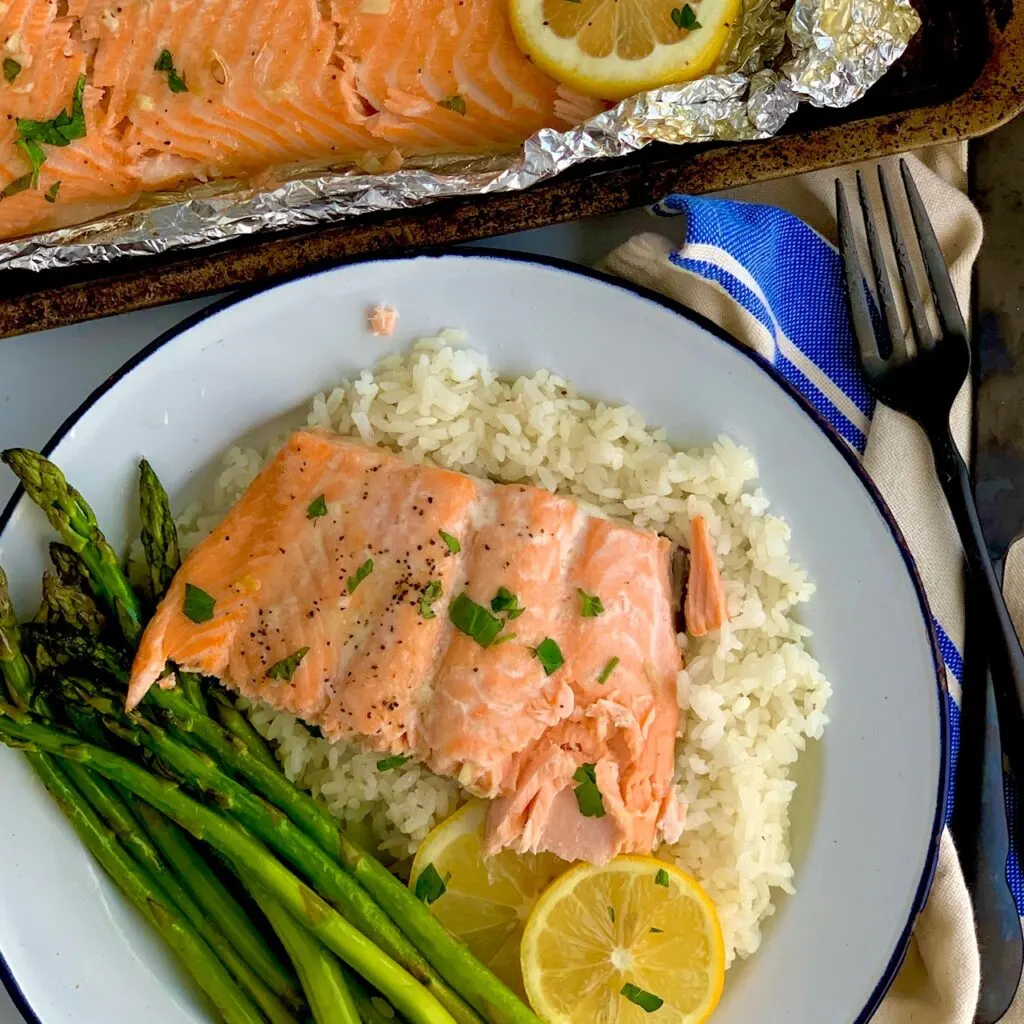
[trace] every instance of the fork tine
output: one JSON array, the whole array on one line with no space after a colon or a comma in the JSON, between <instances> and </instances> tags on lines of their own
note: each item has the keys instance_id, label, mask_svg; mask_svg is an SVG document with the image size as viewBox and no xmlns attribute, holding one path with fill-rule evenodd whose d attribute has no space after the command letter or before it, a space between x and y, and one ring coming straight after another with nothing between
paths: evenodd
<instances>
[{"instance_id":1,"label":"fork tine","mask_svg":"<svg viewBox=\"0 0 1024 1024\"><path fill-rule=\"evenodd\" d=\"M897 217L888 179L880 163L877 167L877 174L882 195L885 212L896 255L899 272L910 311L915 340L918 347L930 347L936 340L927 320L926 309L917 282L906 241Z\"/></svg>"},{"instance_id":2,"label":"fork tine","mask_svg":"<svg viewBox=\"0 0 1024 1024\"><path fill-rule=\"evenodd\" d=\"M862 366L869 376L881 372L885 364L880 354L871 315L864 275L860 264L854 232L842 182L837 178L835 182L837 221L841 256L849 310L855 338L857 342Z\"/></svg>"},{"instance_id":3,"label":"fork tine","mask_svg":"<svg viewBox=\"0 0 1024 1024\"><path fill-rule=\"evenodd\" d=\"M960 337L967 339L966 326L950 280L943 255L916 185L905 160L900 159L900 169L919 243L924 260L932 292L943 330L947 334L958 333Z\"/></svg>"},{"instance_id":4,"label":"fork tine","mask_svg":"<svg viewBox=\"0 0 1024 1024\"><path fill-rule=\"evenodd\" d=\"M909 355L903 327L886 265L885 255L875 222L862 173L858 170L856 174L858 193L879 300L882 309L886 331L894 358L898 362L905 362Z\"/></svg>"}]
</instances>

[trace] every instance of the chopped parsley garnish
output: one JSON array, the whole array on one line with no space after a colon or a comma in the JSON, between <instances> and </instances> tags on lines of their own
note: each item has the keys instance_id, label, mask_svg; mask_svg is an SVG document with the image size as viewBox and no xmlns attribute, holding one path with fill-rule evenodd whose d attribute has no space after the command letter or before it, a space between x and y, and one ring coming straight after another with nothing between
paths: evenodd
<instances>
[{"instance_id":1,"label":"chopped parsley garnish","mask_svg":"<svg viewBox=\"0 0 1024 1024\"><path fill-rule=\"evenodd\" d=\"M407 762L410 758L405 755L394 755L378 760L376 764L377 771L384 772L401 766Z\"/></svg>"},{"instance_id":2,"label":"chopped parsley garnish","mask_svg":"<svg viewBox=\"0 0 1024 1024\"><path fill-rule=\"evenodd\" d=\"M463 592L449 605L449 617L454 626L461 632L469 636L485 648L494 643L505 624L486 608L476 603Z\"/></svg>"},{"instance_id":3,"label":"chopped parsley garnish","mask_svg":"<svg viewBox=\"0 0 1024 1024\"><path fill-rule=\"evenodd\" d=\"M685 4L682 8L673 8L671 12L671 18L676 27L681 30L689 30L698 29L702 27L693 9L689 4Z\"/></svg>"},{"instance_id":4,"label":"chopped parsley garnish","mask_svg":"<svg viewBox=\"0 0 1024 1024\"><path fill-rule=\"evenodd\" d=\"M17 118L16 123L20 139L64 148L73 141L86 136L86 126L84 113L83 100L86 78L84 74L78 77L73 96L71 114L62 111L49 121L38 121L29 119Z\"/></svg>"},{"instance_id":5,"label":"chopped parsley garnish","mask_svg":"<svg viewBox=\"0 0 1024 1024\"><path fill-rule=\"evenodd\" d=\"M307 645L299 649L271 666L266 673L266 678L290 682L299 665L310 649Z\"/></svg>"},{"instance_id":6,"label":"chopped parsley garnish","mask_svg":"<svg viewBox=\"0 0 1024 1024\"><path fill-rule=\"evenodd\" d=\"M491 602L491 610L498 613L506 612L507 622L516 619L526 610L519 605L517 594L513 594L505 587L500 587Z\"/></svg>"},{"instance_id":7,"label":"chopped parsley garnish","mask_svg":"<svg viewBox=\"0 0 1024 1024\"><path fill-rule=\"evenodd\" d=\"M415 897L429 906L445 893L447 882L451 878L450 872L444 880L440 876L433 864L429 863L416 880L414 891Z\"/></svg>"},{"instance_id":8,"label":"chopped parsley garnish","mask_svg":"<svg viewBox=\"0 0 1024 1024\"><path fill-rule=\"evenodd\" d=\"M0 191L0 200L15 195L32 187L35 172L31 172L20 176L12 181Z\"/></svg>"},{"instance_id":9,"label":"chopped parsley garnish","mask_svg":"<svg viewBox=\"0 0 1024 1024\"><path fill-rule=\"evenodd\" d=\"M564 657L557 643L548 636L534 649L534 654L540 662L546 675L550 676L564 664Z\"/></svg>"},{"instance_id":10,"label":"chopped parsley garnish","mask_svg":"<svg viewBox=\"0 0 1024 1024\"><path fill-rule=\"evenodd\" d=\"M596 617L604 612L604 606L599 596L589 594L581 588L577 588L577 592L581 600L581 617Z\"/></svg>"},{"instance_id":11,"label":"chopped parsley garnish","mask_svg":"<svg viewBox=\"0 0 1024 1024\"><path fill-rule=\"evenodd\" d=\"M29 174L31 188L38 188L39 172L46 159L46 155L40 144L32 140L24 140L20 139L15 142L16 146L24 152L30 163L31 167Z\"/></svg>"},{"instance_id":12,"label":"chopped parsley garnish","mask_svg":"<svg viewBox=\"0 0 1024 1024\"><path fill-rule=\"evenodd\" d=\"M431 580L424 589L419 608L421 617L428 620L437 617L431 606L442 594L442 584L437 580Z\"/></svg>"},{"instance_id":13,"label":"chopped parsley garnish","mask_svg":"<svg viewBox=\"0 0 1024 1024\"><path fill-rule=\"evenodd\" d=\"M655 877L655 884L665 887L669 887L670 882L668 872L664 869L659 869Z\"/></svg>"},{"instance_id":14,"label":"chopped parsley garnish","mask_svg":"<svg viewBox=\"0 0 1024 1024\"><path fill-rule=\"evenodd\" d=\"M610 922L613 923L615 922L615 911L612 906L608 905L606 909Z\"/></svg>"},{"instance_id":15,"label":"chopped parsley garnish","mask_svg":"<svg viewBox=\"0 0 1024 1024\"><path fill-rule=\"evenodd\" d=\"M658 996L646 991L631 983L625 983L620 992L626 999L638 1006L646 1012L651 1013L657 1010L663 1005L664 1001Z\"/></svg>"},{"instance_id":16,"label":"chopped parsley garnish","mask_svg":"<svg viewBox=\"0 0 1024 1024\"><path fill-rule=\"evenodd\" d=\"M202 623L214 618L215 599L200 588L186 582L183 609L187 618L194 623Z\"/></svg>"},{"instance_id":17,"label":"chopped parsley garnish","mask_svg":"<svg viewBox=\"0 0 1024 1024\"><path fill-rule=\"evenodd\" d=\"M610 677L619 663L620 660L616 655L606 664L598 676L597 681L600 684L604 684Z\"/></svg>"},{"instance_id":18,"label":"chopped parsley garnish","mask_svg":"<svg viewBox=\"0 0 1024 1024\"><path fill-rule=\"evenodd\" d=\"M86 127L83 100L86 78L84 74L78 77L73 95L71 113L63 111L47 121L17 118L16 123L18 134L15 144L24 153L30 164L30 172L9 183L0 193L0 200L25 190L38 187L40 169L47 157L41 145L67 147L72 141L86 136ZM5 60L4 73L7 77L7 64Z\"/></svg>"},{"instance_id":19,"label":"chopped parsley garnish","mask_svg":"<svg viewBox=\"0 0 1024 1024\"><path fill-rule=\"evenodd\" d=\"M368 559L358 567L354 575L348 577L347 584L347 588L350 595L354 592L361 582L372 573L374 565L372 559Z\"/></svg>"},{"instance_id":20,"label":"chopped parsley garnish","mask_svg":"<svg viewBox=\"0 0 1024 1024\"><path fill-rule=\"evenodd\" d=\"M438 102L439 106L454 112L465 117L466 111L466 103L460 95L456 94Z\"/></svg>"},{"instance_id":21,"label":"chopped parsley garnish","mask_svg":"<svg viewBox=\"0 0 1024 1024\"><path fill-rule=\"evenodd\" d=\"M649 930L650 933L655 934L662 934L663 930L659 928L655 927L651 927Z\"/></svg>"},{"instance_id":22,"label":"chopped parsley garnish","mask_svg":"<svg viewBox=\"0 0 1024 1024\"><path fill-rule=\"evenodd\" d=\"M311 502L307 508L306 515L307 519L314 520L327 514L327 507L325 495L321 494Z\"/></svg>"},{"instance_id":23,"label":"chopped parsley garnish","mask_svg":"<svg viewBox=\"0 0 1024 1024\"><path fill-rule=\"evenodd\" d=\"M172 56L169 50L163 49L154 65L154 70L166 73L169 87L172 93L188 92L188 88L184 80L175 68Z\"/></svg>"},{"instance_id":24,"label":"chopped parsley garnish","mask_svg":"<svg viewBox=\"0 0 1024 1024\"><path fill-rule=\"evenodd\" d=\"M596 782L596 772L594 763L579 765L573 776L573 780L577 783L574 792L580 812L585 817L592 817L599 818L605 816L605 810L602 796Z\"/></svg>"},{"instance_id":25,"label":"chopped parsley garnish","mask_svg":"<svg viewBox=\"0 0 1024 1024\"><path fill-rule=\"evenodd\" d=\"M44 196L45 200L51 203L56 203L61 185L61 181L59 179L48 189Z\"/></svg>"},{"instance_id":26,"label":"chopped parsley garnish","mask_svg":"<svg viewBox=\"0 0 1024 1024\"><path fill-rule=\"evenodd\" d=\"M12 58L5 58L2 66L3 76L7 83L11 84L16 80L22 69L22 65L16 60Z\"/></svg>"},{"instance_id":27,"label":"chopped parsley garnish","mask_svg":"<svg viewBox=\"0 0 1024 1024\"><path fill-rule=\"evenodd\" d=\"M445 544L451 553L456 554L461 553L461 543L456 537L442 530L437 531L441 539Z\"/></svg>"}]
</instances>

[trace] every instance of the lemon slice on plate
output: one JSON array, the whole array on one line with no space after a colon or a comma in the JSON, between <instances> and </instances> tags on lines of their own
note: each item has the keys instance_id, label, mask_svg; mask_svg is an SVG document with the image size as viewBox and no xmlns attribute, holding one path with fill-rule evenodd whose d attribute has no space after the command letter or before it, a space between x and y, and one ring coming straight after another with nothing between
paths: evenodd
<instances>
[{"instance_id":1,"label":"lemon slice on plate","mask_svg":"<svg viewBox=\"0 0 1024 1024\"><path fill-rule=\"evenodd\" d=\"M435 828L420 845L411 869L410 886L414 891L423 877L422 894L437 917L456 936L464 941L475 956L521 996L525 996L520 969L520 943L525 923L539 895L553 878L569 869L569 864L550 854L521 855L506 850L489 857L483 854L482 845L487 806L483 801L471 801ZM444 885L443 894L430 899Z\"/></svg>"},{"instance_id":2,"label":"lemon slice on plate","mask_svg":"<svg viewBox=\"0 0 1024 1024\"><path fill-rule=\"evenodd\" d=\"M691 80L713 69L739 16L741 0L591 0L510 0L511 24L519 46L543 71L581 93L613 101L662 85Z\"/></svg>"},{"instance_id":3,"label":"lemon slice on plate","mask_svg":"<svg viewBox=\"0 0 1024 1024\"><path fill-rule=\"evenodd\" d=\"M724 977L724 944L714 904L693 877L670 865L650 857L622 856L603 866L579 865L555 880L536 903L523 935L521 955L525 987L532 1007L549 1024L635 1024L656 1019L661 1024L698 1024L708 1019L720 999Z\"/></svg>"}]
</instances>

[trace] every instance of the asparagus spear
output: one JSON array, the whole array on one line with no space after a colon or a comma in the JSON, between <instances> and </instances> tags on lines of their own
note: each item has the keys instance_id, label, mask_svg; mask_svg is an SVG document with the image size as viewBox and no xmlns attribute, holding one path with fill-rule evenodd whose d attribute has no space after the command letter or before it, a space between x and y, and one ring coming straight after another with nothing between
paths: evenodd
<instances>
[{"instance_id":1,"label":"asparagus spear","mask_svg":"<svg viewBox=\"0 0 1024 1024\"><path fill-rule=\"evenodd\" d=\"M27 449L7 449L0 457L17 475L29 497L43 510L55 530L84 563L97 594L112 611L126 640L135 645L141 633L141 608L138 598L121 569L116 553L103 536L93 511L80 494L68 484L62 472L42 455Z\"/></svg>"},{"instance_id":2,"label":"asparagus spear","mask_svg":"<svg viewBox=\"0 0 1024 1024\"><path fill-rule=\"evenodd\" d=\"M88 572L80 557L67 545L54 541L49 544L49 553L53 564L61 581L67 585L75 587L80 590L85 590L89 588Z\"/></svg>"},{"instance_id":3,"label":"asparagus spear","mask_svg":"<svg viewBox=\"0 0 1024 1024\"><path fill-rule=\"evenodd\" d=\"M269 768L280 773L280 765L267 744L256 730L220 688L215 686L210 689L210 706L223 729L244 746L252 756L256 758Z\"/></svg>"},{"instance_id":4,"label":"asparagus spear","mask_svg":"<svg viewBox=\"0 0 1024 1024\"><path fill-rule=\"evenodd\" d=\"M74 762L67 762L81 789L76 789L53 756L28 749L26 755L33 770L56 801L89 851L123 892L163 936L229 1024L263 1024L262 1016L206 945L201 936L167 900L154 875L145 867L159 869L159 860L141 841L121 812L122 806L110 789L110 784ZM6 575L0 568L0 670L13 700L26 707L32 695L33 679L30 667L20 650L18 623L8 592ZM101 822L92 806L106 807L117 834ZM133 863L117 836L129 838L137 863Z\"/></svg>"},{"instance_id":5,"label":"asparagus spear","mask_svg":"<svg viewBox=\"0 0 1024 1024\"><path fill-rule=\"evenodd\" d=\"M42 604L36 620L41 622L61 624L77 631L89 633L98 636L104 627L104 619L94 599L83 590L63 582L59 576L51 573L44 573L42 581Z\"/></svg>"},{"instance_id":6,"label":"asparagus spear","mask_svg":"<svg viewBox=\"0 0 1024 1024\"><path fill-rule=\"evenodd\" d=\"M342 973L339 961L282 906L255 882L251 882L247 887L269 921L292 961L310 1005L315 1024L360 1024L360 1017L353 997Z\"/></svg>"},{"instance_id":7,"label":"asparagus spear","mask_svg":"<svg viewBox=\"0 0 1024 1024\"><path fill-rule=\"evenodd\" d=\"M223 962L263 1012L270 1024L298 1024L298 1019L291 1011L304 1005L301 994L233 899L176 825L150 806L140 800L137 807L147 831L177 876L177 884L169 892L186 916L206 938ZM246 952L267 968L263 976L251 966L238 947L239 943L246 944ZM226 922L230 925L236 912L241 918L229 939L222 929ZM252 949L250 943L254 933L260 945ZM292 1009L285 1005L286 998Z\"/></svg>"},{"instance_id":8,"label":"asparagus spear","mask_svg":"<svg viewBox=\"0 0 1024 1024\"><path fill-rule=\"evenodd\" d=\"M181 563L177 532L167 495L150 463L143 458L140 463L140 511L142 527L141 538L147 561L151 590L154 601L159 601L167 590Z\"/></svg>"},{"instance_id":9,"label":"asparagus spear","mask_svg":"<svg viewBox=\"0 0 1024 1024\"><path fill-rule=\"evenodd\" d=\"M119 702L98 692L89 680L67 676L60 681L66 702L80 702L100 713L106 725L119 735L137 741L154 754L186 784L215 796L219 806L301 872L365 934L372 934L383 950L432 992L457 1020L477 1024L479 1017L448 985L363 889L333 859L288 818L225 773L210 756L193 749L141 715L124 713ZM187 700L182 700L188 720L200 728L219 729L207 716L196 713ZM290 787L285 777L275 772L276 777ZM241 755L248 757L247 751L238 744Z\"/></svg>"},{"instance_id":10,"label":"asparagus spear","mask_svg":"<svg viewBox=\"0 0 1024 1024\"><path fill-rule=\"evenodd\" d=\"M152 687L141 708L148 710L151 703L164 710L178 727L193 733L217 758L285 814L360 881L362 888L376 901L437 974L481 1014L499 1024L536 1024L537 1018L512 991L442 926L435 916L392 873L341 829L337 820L308 794L299 790L275 768L271 769L250 753L246 745L219 732L209 717L196 715L178 691ZM126 670L119 665L117 653L88 639L54 636L51 648L56 655L94 663L123 684L128 678ZM397 945L388 950L397 956Z\"/></svg>"},{"instance_id":11,"label":"asparagus spear","mask_svg":"<svg viewBox=\"0 0 1024 1024\"><path fill-rule=\"evenodd\" d=\"M402 1019L397 1016L393 1008L382 998L370 992L360 978L342 965L342 972L357 1008L362 1024L402 1024Z\"/></svg>"},{"instance_id":12,"label":"asparagus spear","mask_svg":"<svg viewBox=\"0 0 1024 1024\"><path fill-rule=\"evenodd\" d=\"M0 740L12 746L28 747L81 763L121 785L169 817L201 841L205 841L282 903L302 924L377 989L413 1024L453 1024L454 1019L431 993L348 922L321 897L274 858L265 847L225 817L186 796L176 784L158 778L126 758L44 724L13 707L0 704Z\"/></svg>"},{"instance_id":13,"label":"asparagus spear","mask_svg":"<svg viewBox=\"0 0 1024 1024\"><path fill-rule=\"evenodd\" d=\"M33 754L33 763L44 784L74 828L85 846L122 891L157 930L182 960L195 980L215 1005L227 1024L265 1024L263 1016L211 951L199 933L167 899L152 876L132 861L111 831L104 826L98 817L73 787L52 759L40 754Z\"/></svg>"}]
</instances>

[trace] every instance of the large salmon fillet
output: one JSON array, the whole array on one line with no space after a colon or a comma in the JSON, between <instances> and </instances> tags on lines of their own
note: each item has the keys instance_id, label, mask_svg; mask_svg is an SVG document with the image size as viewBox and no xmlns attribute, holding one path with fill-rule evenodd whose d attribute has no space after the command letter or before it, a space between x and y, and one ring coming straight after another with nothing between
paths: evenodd
<instances>
[{"instance_id":1,"label":"large salmon fillet","mask_svg":"<svg viewBox=\"0 0 1024 1024\"><path fill-rule=\"evenodd\" d=\"M131 676L128 705L135 707L168 664L215 677L235 692L296 715L332 740L357 740L377 751L412 756L492 801L488 824L488 847L552 852L568 860L604 861L620 852L650 851L659 838L677 839L683 819L672 786L675 740L680 718L675 689L682 660L675 636L668 541L655 534L589 515L572 501L533 487L491 484L465 475L409 462L383 449L325 433L304 431L294 434L213 532L190 553L142 638Z\"/></svg>"},{"instance_id":2,"label":"large salmon fillet","mask_svg":"<svg viewBox=\"0 0 1024 1024\"><path fill-rule=\"evenodd\" d=\"M38 185L0 198L0 239L79 222L132 204L141 194L221 178L267 183L293 169L353 163L371 172L394 170L409 156L507 151L543 127L566 127L601 109L599 104L568 94L527 59L516 46L503 0L102 0L9 0L0 4L0 57L7 62L0 86L0 192L31 169L21 148L16 118L48 121L71 106L78 75L85 75L87 135L61 147L47 145ZM175 76L156 67L165 53ZM46 194L59 181L56 197Z\"/></svg>"}]
</instances>

